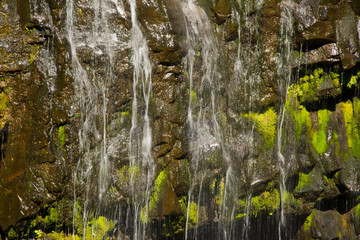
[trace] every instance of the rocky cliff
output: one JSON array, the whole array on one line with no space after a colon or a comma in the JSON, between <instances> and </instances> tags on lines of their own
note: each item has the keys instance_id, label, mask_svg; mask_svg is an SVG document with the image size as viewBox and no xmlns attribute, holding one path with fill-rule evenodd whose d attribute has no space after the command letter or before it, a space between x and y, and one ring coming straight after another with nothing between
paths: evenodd
<instances>
[{"instance_id":1,"label":"rocky cliff","mask_svg":"<svg viewBox=\"0 0 360 240\"><path fill-rule=\"evenodd\" d=\"M136 1L108 0L16 0L0 0L0 239L68 239L72 238L101 239L108 237L118 239L277 239L343 239L357 239L360 234L360 107L359 92L360 70L360 2L355 0L201 0L197 1L163 0Z\"/></svg>"}]
</instances>

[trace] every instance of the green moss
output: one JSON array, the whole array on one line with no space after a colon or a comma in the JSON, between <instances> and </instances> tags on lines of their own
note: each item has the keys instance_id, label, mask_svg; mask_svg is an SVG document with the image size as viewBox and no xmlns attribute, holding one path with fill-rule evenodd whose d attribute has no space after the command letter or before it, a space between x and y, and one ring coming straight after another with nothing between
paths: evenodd
<instances>
[{"instance_id":1,"label":"green moss","mask_svg":"<svg viewBox=\"0 0 360 240\"><path fill-rule=\"evenodd\" d=\"M188 94L190 94L190 98L192 103L196 103L197 99L197 95L195 91L191 90L193 91L190 92L189 88L187 91L188 91Z\"/></svg>"},{"instance_id":2,"label":"green moss","mask_svg":"<svg viewBox=\"0 0 360 240\"><path fill-rule=\"evenodd\" d=\"M295 189L294 190L294 191L298 191L304 188L309 186L311 183L309 174L299 173L299 178L298 183Z\"/></svg>"},{"instance_id":3,"label":"green moss","mask_svg":"<svg viewBox=\"0 0 360 240\"><path fill-rule=\"evenodd\" d=\"M80 236L76 235L68 235L63 232L57 233L59 232L51 232L53 233L45 234L45 239L52 240L81 240L82 238Z\"/></svg>"},{"instance_id":4,"label":"green moss","mask_svg":"<svg viewBox=\"0 0 360 240\"><path fill-rule=\"evenodd\" d=\"M285 104L286 109L286 113L291 117L294 123L296 138L298 142L300 139L303 128L305 126L307 131L311 131L311 121L310 114L306 109L306 108L299 104L296 96L292 95L293 93L289 92L286 103Z\"/></svg>"},{"instance_id":5,"label":"green moss","mask_svg":"<svg viewBox=\"0 0 360 240\"><path fill-rule=\"evenodd\" d=\"M118 174L116 174L119 179L124 185L129 183L131 179L132 178L134 182L137 182L141 177L140 170L139 166L135 165L136 166L124 166L120 169L117 169L116 172Z\"/></svg>"},{"instance_id":6,"label":"green moss","mask_svg":"<svg viewBox=\"0 0 360 240\"><path fill-rule=\"evenodd\" d=\"M309 233L311 231L311 227L313 223L313 213L311 213L306 219L303 226L303 230L307 233Z\"/></svg>"},{"instance_id":7,"label":"green moss","mask_svg":"<svg viewBox=\"0 0 360 240\"><path fill-rule=\"evenodd\" d=\"M360 113L359 106L360 108L360 103L358 99L354 97L353 102L353 104L350 100L346 102L341 102L339 105L344 117L348 147L353 156L357 158L360 158L360 140L358 122L360 119L359 117Z\"/></svg>"},{"instance_id":8,"label":"green moss","mask_svg":"<svg viewBox=\"0 0 360 240\"><path fill-rule=\"evenodd\" d=\"M155 185L154 186L152 195L150 196L150 200L149 207L150 211L156 209L156 205L158 202L162 193L166 181L168 177L168 171L165 169L159 173L155 181Z\"/></svg>"},{"instance_id":9,"label":"green moss","mask_svg":"<svg viewBox=\"0 0 360 240\"><path fill-rule=\"evenodd\" d=\"M198 218L197 214L198 208L197 204L195 202L191 201L189 205L189 218L194 224L198 222Z\"/></svg>"},{"instance_id":10,"label":"green moss","mask_svg":"<svg viewBox=\"0 0 360 240\"><path fill-rule=\"evenodd\" d=\"M277 116L273 109L274 108L270 108L264 113L260 114L251 112L247 114L244 114L244 117L251 119L251 120L256 122L256 127L257 131L261 134L265 142L264 146L265 146L266 149L270 149L273 145L276 138L276 132Z\"/></svg>"},{"instance_id":11,"label":"green moss","mask_svg":"<svg viewBox=\"0 0 360 240\"><path fill-rule=\"evenodd\" d=\"M327 133L327 125L331 112L328 110L319 110L318 113L318 119L317 130L313 128L312 135L312 144L316 150L320 155L324 153L327 149L328 148L326 131Z\"/></svg>"},{"instance_id":12,"label":"green moss","mask_svg":"<svg viewBox=\"0 0 360 240\"><path fill-rule=\"evenodd\" d=\"M356 226L359 227L360 230L360 204L358 204L355 208L354 214L354 218Z\"/></svg>"},{"instance_id":13,"label":"green moss","mask_svg":"<svg viewBox=\"0 0 360 240\"><path fill-rule=\"evenodd\" d=\"M60 145L61 146L63 146L61 147L65 146L66 140L65 130L65 126L63 125L64 126L60 126L58 129L58 137Z\"/></svg>"},{"instance_id":14,"label":"green moss","mask_svg":"<svg viewBox=\"0 0 360 240\"><path fill-rule=\"evenodd\" d=\"M91 220L86 228L85 235L85 239L102 240L103 240L107 232L109 232L113 230L114 228L114 223L106 218L107 217L99 216L96 220L95 218Z\"/></svg>"},{"instance_id":15,"label":"green moss","mask_svg":"<svg viewBox=\"0 0 360 240\"><path fill-rule=\"evenodd\" d=\"M224 198L225 185L225 181L224 178L222 178L219 183L218 188L218 193L215 197L215 201L218 206L219 210L221 208Z\"/></svg>"},{"instance_id":16,"label":"green moss","mask_svg":"<svg viewBox=\"0 0 360 240\"><path fill-rule=\"evenodd\" d=\"M289 208L297 210L301 209L302 204L301 204L300 200L296 198L290 193L286 191L284 191L284 204L285 208Z\"/></svg>"},{"instance_id":17,"label":"green moss","mask_svg":"<svg viewBox=\"0 0 360 240\"><path fill-rule=\"evenodd\" d=\"M251 206L252 214L256 216L260 212L265 212L271 215L279 208L280 204L280 198L279 193L277 189L273 189L271 192L267 191L265 191L258 196L253 197L251 201Z\"/></svg>"},{"instance_id":18,"label":"green moss","mask_svg":"<svg viewBox=\"0 0 360 240\"><path fill-rule=\"evenodd\" d=\"M32 45L31 48L31 52L29 58L29 63L31 64L36 60L39 53L39 45Z\"/></svg>"},{"instance_id":19,"label":"green moss","mask_svg":"<svg viewBox=\"0 0 360 240\"><path fill-rule=\"evenodd\" d=\"M217 180L218 179L214 178L210 186L211 193L214 194L215 193L215 189Z\"/></svg>"}]
</instances>

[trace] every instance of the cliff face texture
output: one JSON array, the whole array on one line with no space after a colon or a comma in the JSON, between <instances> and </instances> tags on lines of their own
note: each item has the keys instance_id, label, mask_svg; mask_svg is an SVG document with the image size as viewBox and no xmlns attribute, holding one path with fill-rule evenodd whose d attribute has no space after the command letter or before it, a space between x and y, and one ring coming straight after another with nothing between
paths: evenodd
<instances>
[{"instance_id":1,"label":"cliff face texture","mask_svg":"<svg viewBox=\"0 0 360 240\"><path fill-rule=\"evenodd\" d=\"M359 93L360 71L360 2L355 0L202 0L198 1L162 0L135 1L111 0L0 0L0 239L105 239L256 239L286 239L357 239L360 234L360 107Z\"/></svg>"}]
</instances>

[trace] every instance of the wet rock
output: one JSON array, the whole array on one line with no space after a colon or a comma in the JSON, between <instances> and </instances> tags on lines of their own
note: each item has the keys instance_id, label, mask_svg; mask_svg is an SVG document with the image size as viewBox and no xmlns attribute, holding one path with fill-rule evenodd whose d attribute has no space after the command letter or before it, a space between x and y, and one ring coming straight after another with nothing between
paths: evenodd
<instances>
[{"instance_id":1,"label":"wet rock","mask_svg":"<svg viewBox=\"0 0 360 240\"><path fill-rule=\"evenodd\" d=\"M229 0L219 0L215 7L212 9L214 10L217 24L221 24L224 22L230 17L232 9L231 6L231 1Z\"/></svg>"},{"instance_id":2,"label":"wet rock","mask_svg":"<svg viewBox=\"0 0 360 240\"><path fill-rule=\"evenodd\" d=\"M319 63L321 64L328 63L334 64L332 63L338 63L340 60L340 54L338 48L338 47L335 43L331 43L322 46L316 49L309 51L305 53L301 56L301 64L304 65L311 65Z\"/></svg>"}]
</instances>

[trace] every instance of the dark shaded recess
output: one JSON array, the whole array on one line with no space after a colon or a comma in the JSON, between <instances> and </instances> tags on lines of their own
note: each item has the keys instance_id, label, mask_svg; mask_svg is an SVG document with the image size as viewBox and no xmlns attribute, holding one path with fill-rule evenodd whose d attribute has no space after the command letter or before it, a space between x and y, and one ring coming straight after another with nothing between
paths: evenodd
<instances>
[{"instance_id":1,"label":"dark shaded recess","mask_svg":"<svg viewBox=\"0 0 360 240\"><path fill-rule=\"evenodd\" d=\"M306 110L310 112L318 111L324 109L326 109L330 111L335 111L336 107L336 103L337 104L342 101L340 96L334 97L329 96L331 97L326 97L322 98L318 101L310 102L305 102L301 105L305 106Z\"/></svg>"},{"instance_id":2,"label":"dark shaded recess","mask_svg":"<svg viewBox=\"0 0 360 240\"><path fill-rule=\"evenodd\" d=\"M6 235L4 231L3 232L1 225L0 228L0 239L6 239Z\"/></svg>"},{"instance_id":3,"label":"dark shaded recess","mask_svg":"<svg viewBox=\"0 0 360 240\"><path fill-rule=\"evenodd\" d=\"M318 48L324 45L331 43L335 43L335 42L329 39L308 39L310 40L305 40L302 44L302 46L301 51L304 52L310 51Z\"/></svg>"},{"instance_id":4,"label":"dark shaded recess","mask_svg":"<svg viewBox=\"0 0 360 240\"><path fill-rule=\"evenodd\" d=\"M285 184L286 190L289 192L293 192L297 185L298 184L299 176L298 174L294 174L296 175L289 176L286 181Z\"/></svg>"},{"instance_id":5,"label":"dark shaded recess","mask_svg":"<svg viewBox=\"0 0 360 240\"><path fill-rule=\"evenodd\" d=\"M259 215L255 218L250 218L250 229L248 229L248 238L246 239L252 240L275 239L279 239L279 228L278 230L280 219L280 212L276 212L278 213L271 216L267 214L263 214ZM287 214L285 220L285 225L281 227L281 239L293 239L295 236L297 231L303 224L307 216L305 215L299 215Z\"/></svg>"},{"instance_id":6,"label":"dark shaded recess","mask_svg":"<svg viewBox=\"0 0 360 240\"><path fill-rule=\"evenodd\" d=\"M215 239L225 239L225 237L223 229L227 229L226 239L234 240L241 239L253 240L274 239L279 239L279 231L280 211L273 215L261 214L256 217L251 217L249 228L245 230L245 219L235 219L230 225L220 226L220 222L211 222L198 227L197 229L188 229L188 239L198 239L202 240ZM168 240L181 240L185 238L185 231L174 234L172 224L178 220L179 216L165 216L164 220L153 220L150 227L151 236L153 239ZM305 222L307 215L301 215L287 214L285 221L285 225L281 227L281 239L293 239L299 229Z\"/></svg>"},{"instance_id":7,"label":"dark shaded recess","mask_svg":"<svg viewBox=\"0 0 360 240\"><path fill-rule=\"evenodd\" d=\"M29 0L17 0L17 12L20 17L20 23L23 28L27 27L30 21L30 9Z\"/></svg>"},{"instance_id":8,"label":"dark shaded recess","mask_svg":"<svg viewBox=\"0 0 360 240\"><path fill-rule=\"evenodd\" d=\"M1 169L2 158L3 160L6 156L6 144L8 140L9 128L9 122L6 122L4 127L0 130L0 167Z\"/></svg>"},{"instance_id":9,"label":"dark shaded recess","mask_svg":"<svg viewBox=\"0 0 360 240\"><path fill-rule=\"evenodd\" d=\"M174 234L170 234L173 229L172 223L177 220L178 217L174 216L166 216L164 220L156 220L152 221L150 228L150 234L153 239L166 240L181 240L185 239L185 226L183 226L184 231ZM188 239L197 239L201 240L216 239L225 239L223 235L220 231L219 224L217 223L208 223L200 226L196 229L188 229ZM238 238L228 238L231 239L240 239ZM242 235L238 235L238 237L240 236Z\"/></svg>"},{"instance_id":10,"label":"dark shaded recess","mask_svg":"<svg viewBox=\"0 0 360 240\"><path fill-rule=\"evenodd\" d=\"M356 199L360 196L360 192L353 192L347 191L342 194L333 198L327 199L323 199L319 201L316 202L314 208L323 211L331 210L335 210L341 214L347 213L349 211L358 204L360 203L360 199Z\"/></svg>"}]
</instances>

